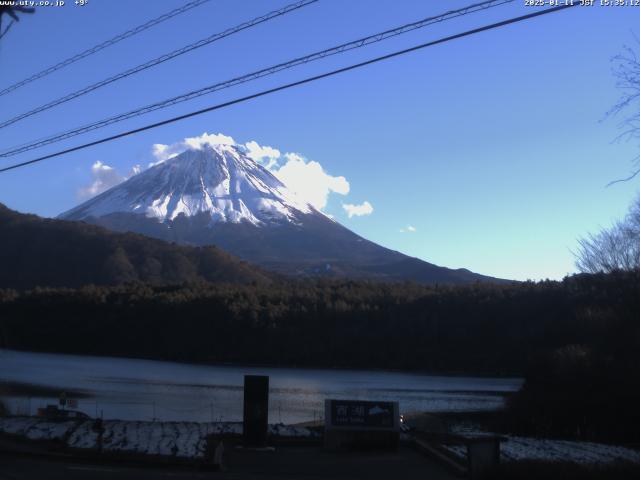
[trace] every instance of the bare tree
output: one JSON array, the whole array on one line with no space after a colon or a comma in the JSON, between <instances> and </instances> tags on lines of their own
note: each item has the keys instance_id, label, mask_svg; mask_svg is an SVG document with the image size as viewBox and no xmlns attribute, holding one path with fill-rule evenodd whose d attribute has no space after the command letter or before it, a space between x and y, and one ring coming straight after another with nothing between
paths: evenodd
<instances>
[{"instance_id":1,"label":"bare tree","mask_svg":"<svg viewBox=\"0 0 640 480\"><path fill-rule=\"evenodd\" d=\"M598 234L591 234L579 240L579 251L575 254L577 268L583 272L609 272L619 270L640 270L640 196L634 202L625 218L615 223L609 228L603 229ZM615 140L622 141L640 141L640 58L632 47L625 46L622 53L612 59L614 76L617 88L622 92L619 100L607 114L608 117L621 117L618 125L622 132ZM629 177L614 181L609 184L630 181L640 174L640 153L633 161L633 169ZM640 45L640 39L636 38L636 42Z\"/></svg>"},{"instance_id":2,"label":"bare tree","mask_svg":"<svg viewBox=\"0 0 640 480\"><path fill-rule=\"evenodd\" d=\"M23 13L31 14L35 12L35 8L21 6L15 5L17 6L0 6L0 39L6 34L15 21L17 23L20 19L18 13ZM3 14L5 14L12 18L12 22L6 27L4 31L2 29L2 18Z\"/></svg>"},{"instance_id":3,"label":"bare tree","mask_svg":"<svg viewBox=\"0 0 640 480\"><path fill-rule=\"evenodd\" d=\"M640 141L640 59L633 47L625 46L622 54L618 55L612 59L614 76L616 80L616 86L622 92L618 101L607 114L608 117L621 117L619 125L622 132L615 140L622 141ZM640 154L634 158L634 169L629 177L609 183L611 184L630 180L640 174ZM636 38L637 43L640 44L640 39Z\"/></svg>"},{"instance_id":4,"label":"bare tree","mask_svg":"<svg viewBox=\"0 0 640 480\"><path fill-rule=\"evenodd\" d=\"M624 219L615 223L611 228L601 230L598 234L591 234L579 240L579 250L576 254L576 266L582 272L594 273L599 272L610 272L620 270L640 270L640 197L638 197L632 205L628 214Z\"/></svg>"}]
</instances>

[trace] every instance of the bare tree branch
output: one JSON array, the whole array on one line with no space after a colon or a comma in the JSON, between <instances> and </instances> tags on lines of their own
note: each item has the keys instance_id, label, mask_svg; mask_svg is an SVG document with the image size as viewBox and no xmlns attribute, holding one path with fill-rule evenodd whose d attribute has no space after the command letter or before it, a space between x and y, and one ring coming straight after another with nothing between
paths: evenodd
<instances>
[{"instance_id":1,"label":"bare tree branch","mask_svg":"<svg viewBox=\"0 0 640 480\"><path fill-rule=\"evenodd\" d=\"M612 72L616 82L616 86L622 93L615 105L606 113L605 118L617 117L625 112L630 112L619 121L618 128L622 131L612 142L626 142L640 139L640 59L635 49L625 44L622 53L612 58ZM640 155L633 160L635 167L629 176L609 182L607 186L630 181L640 175ZM640 46L640 39L632 32L635 42Z\"/></svg>"},{"instance_id":2,"label":"bare tree branch","mask_svg":"<svg viewBox=\"0 0 640 480\"><path fill-rule=\"evenodd\" d=\"M602 229L598 234L591 234L579 240L579 251L575 255L577 268L582 272L592 273L625 270L640 270L640 195L632 204L626 217L621 221L616 222L610 228Z\"/></svg>"},{"instance_id":3,"label":"bare tree branch","mask_svg":"<svg viewBox=\"0 0 640 480\"><path fill-rule=\"evenodd\" d=\"M20 18L17 14L18 12L24 14L32 14L35 12L35 8L20 6L0 6L0 40L6 34L15 22L19 22ZM5 14L12 18L11 22L3 32L1 27L2 23L2 18L3 14Z\"/></svg>"}]
</instances>

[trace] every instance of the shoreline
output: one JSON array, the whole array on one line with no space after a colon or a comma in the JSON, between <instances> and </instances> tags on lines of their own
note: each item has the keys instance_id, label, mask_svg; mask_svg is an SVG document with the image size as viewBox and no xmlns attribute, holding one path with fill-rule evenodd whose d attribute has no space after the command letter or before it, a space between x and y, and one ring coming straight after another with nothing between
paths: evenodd
<instances>
[{"instance_id":1,"label":"shoreline","mask_svg":"<svg viewBox=\"0 0 640 480\"><path fill-rule=\"evenodd\" d=\"M454 371L431 371L416 369L408 369L404 370L398 369L368 368L312 365L313 366L276 364L221 362L202 362L185 360L165 359L153 357L137 356L122 356L114 354L106 354L102 355L87 353L72 353L53 350L25 350L13 348L0 348L0 363L4 351L34 354L45 354L78 357L87 357L101 359L111 359L136 360L185 365L219 367L252 368L286 369L299 370L355 372L392 373L421 375L431 377L478 378L493 378L503 380L523 380L525 376L509 375L504 375L497 373L474 373Z\"/></svg>"}]
</instances>

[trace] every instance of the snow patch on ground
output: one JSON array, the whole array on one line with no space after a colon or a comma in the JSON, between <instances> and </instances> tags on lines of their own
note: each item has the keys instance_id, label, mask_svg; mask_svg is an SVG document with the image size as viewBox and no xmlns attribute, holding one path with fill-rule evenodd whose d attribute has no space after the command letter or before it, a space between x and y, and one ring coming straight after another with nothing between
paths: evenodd
<instances>
[{"instance_id":1,"label":"snow patch on ground","mask_svg":"<svg viewBox=\"0 0 640 480\"><path fill-rule=\"evenodd\" d=\"M41 419L34 417L8 417L4 418L0 418L0 432L10 434L19 435L32 440L64 440L68 434L75 429L77 422L73 421L66 421L58 422Z\"/></svg>"},{"instance_id":2,"label":"snow patch on ground","mask_svg":"<svg viewBox=\"0 0 640 480\"><path fill-rule=\"evenodd\" d=\"M287 437L310 438L320 438L320 433L316 431L311 430L305 427L301 427L279 423L280 424L275 424L269 425L268 434L272 436Z\"/></svg>"},{"instance_id":3,"label":"snow patch on ground","mask_svg":"<svg viewBox=\"0 0 640 480\"><path fill-rule=\"evenodd\" d=\"M509 462L525 460L554 461L570 462L585 465L599 465L623 462L640 463L640 450L611 445L588 442L543 439L506 435L507 440L501 443L500 449L502 462ZM454 432L463 436L468 435L476 437L488 433L478 431L467 425L460 425L453 428ZM443 445L443 447L453 455L461 459L466 459L467 453L466 446L460 445Z\"/></svg>"},{"instance_id":4,"label":"snow patch on ground","mask_svg":"<svg viewBox=\"0 0 640 480\"><path fill-rule=\"evenodd\" d=\"M620 462L627 462L640 463L640 451L627 448L603 444L584 442L539 439L523 437L508 437L508 441L501 445L501 458L506 461L531 460L566 461L582 464L604 464Z\"/></svg>"},{"instance_id":5,"label":"snow patch on ground","mask_svg":"<svg viewBox=\"0 0 640 480\"><path fill-rule=\"evenodd\" d=\"M72 421L56 422L48 421L40 422L34 424L26 431L25 436L32 440L62 440L66 438L70 432L76 428L78 422Z\"/></svg>"},{"instance_id":6,"label":"snow patch on ground","mask_svg":"<svg viewBox=\"0 0 640 480\"><path fill-rule=\"evenodd\" d=\"M93 421L83 421L70 436L67 441L67 445L72 448L83 449L97 449L99 445L99 433L93 429Z\"/></svg>"},{"instance_id":7,"label":"snow patch on ground","mask_svg":"<svg viewBox=\"0 0 640 480\"><path fill-rule=\"evenodd\" d=\"M76 449L101 449L106 452L121 452L189 458L202 458L205 454L208 435L242 435L242 423L151 422L106 420L102 422L102 433L95 429L93 420L75 421L53 421L36 417L0 417L0 432L18 435L34 440L57 440L66 441L67 446ZM281 424L269 425L269 435L280 437L319 437L319 433L304 427L299 427Z\"/></svg>"},{"instance_id":8,"label":"snow patch on ground","mask_svg":"<svg viewBox=\"0 0 640 480\"><path fill-rule=\"evenodd\" d=\"M30 427L37 423L38 423L38 419L34 417L6 417L4 418L0 418L0 432L9 434L22 435L24 436Z\"/></svg>"}]
</instances>

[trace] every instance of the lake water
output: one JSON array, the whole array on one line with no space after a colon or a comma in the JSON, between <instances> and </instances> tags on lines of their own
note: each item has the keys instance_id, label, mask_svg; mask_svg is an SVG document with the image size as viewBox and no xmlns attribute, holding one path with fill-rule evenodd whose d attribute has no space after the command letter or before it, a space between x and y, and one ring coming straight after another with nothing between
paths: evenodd
<instances>
[{"instance_id":1,"label":"lake water","mask_svg":"<svg viewBox=\"0 0 640 480\"><path fill-rule=\"evenodd\" d=\"M270 376L270 423L298 423L322 418L325 398L399 401L401 412L492 410L503 406L503 395L520 387L522 379L439 376L410 373L377 371L306 369L200 365L132 359L23 352L0 350L0 382L17 382L52 388L61 391L81 391L89 396L78 400L78 409L92 416L101 415L105 418L129 420L234 421L242 420L243 376L247 374ZM3 401L13 413L34 414L38 408L59 401L55 393L38 395L4 396Z\"/></svg>"}]
</instances>

